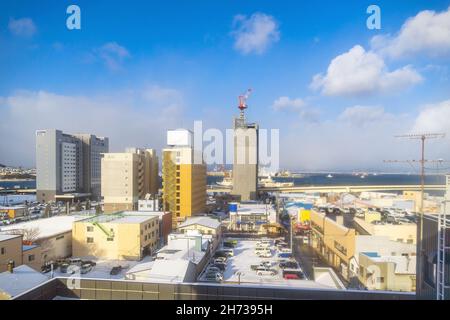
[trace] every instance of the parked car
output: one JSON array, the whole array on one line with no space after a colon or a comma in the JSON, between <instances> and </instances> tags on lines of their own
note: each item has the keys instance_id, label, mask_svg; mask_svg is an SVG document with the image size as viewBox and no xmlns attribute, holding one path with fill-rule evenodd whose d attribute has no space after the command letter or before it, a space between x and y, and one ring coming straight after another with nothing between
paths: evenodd
<instances>
[{"instance_id":1,"label":"parked car","mask_svg":"<svg viewBox=\"0 0 450 320\"><path fill-rule=\"evenodd\" d=\"M211 266L216 267L222 271L222 272L225 271L226 267L226 264L224 263L215 263L211 264Z\"/></svg>"},{"instance_id":2,"label":"parked car","mask_svg":"<svg viewBox=\"0 0 450 320\"><path fill-rule=\"evenodd\" d=\"M222 269L221 271L218 267L212 266L208 266L207 268L207 272L213 272L222 273Z\"/></svg>"},{"instance_id":3,"label":"parked car","mask_svg":"<svg viewBox=\"0 0 450 320\"><path fill-rule=\"evenodd\" d=\"M234 256L234 252L233 249L222 249L224 250L220 250L225 253L229 256Z\"/></svg>"},{"instance_id":4,"label":"parked car","mask_svg":"<svg viewBox=\"0 0 450 320\"><path fill-rule=\"evenodd\" d=\"M68 267L69 269L70 264L66 262L62 263L60 265L60 272L63 273L67 273L68 271Z\"/></svg>"},{"instance_id":5,"label":"parked car","mask_svg":"<svg viewBox=\"0 0 450 320\"><path fill-rule=\"evenodd\" d=\"M215 282L219 282L223 281L223 277L219 274L215 273L210 273L205 275L205 280L208 281Z\"/></svg>"},{"instance_id":6,"label":"parked car","mask_svg":"<svg viewBox=\"0 0 450 320\"><path fill-rule=\"evenodd\" d=\"M214 258L214 263L218 263L225 264L227 263L227 258L225 257L219 257L215 259Z\"/></svg>"},{"instance_id":7,"label":"parked car","mask_svg":"<svg viewBox=\"0 0 450 320\"><path fill-rule=\"evenodd\" d=\"M279 267L282 269L298 269L300 268L297 262L293 261L286 261L288 262L283 262L279 263Z\"/></svg>"},{"instance_id":8,"label":"parked car","mask_svg":"<svg viewBox=\"0 0 450 320\"><path fill-rule=\"evenodd\" d=\"M81 274L85 274L91 271L93 267L90 263L86 263L81 265L80 272Z\"/></svg>"},{"instance_id":9,"label":"parked car","mask_svg":"<svg viewBox=\"0 0 450 320\"><path fill-rule=\"evenodd\" d=\"M96 266L96 262L89 260L83 260L81 263L82 265L87 264L91 265L92 267Z\"/></svg>"},{"instance_id":10,"label":"parked car","mask_svg":"<svg viewBox=\"0 0 450 320\"><path fill-rule=\"evenodd\" d=\"M287 258L289 259L293 257L292 254L293 253L287 253L283 252L278 254L278 258Z\"/></svg>"},{"instance_id":11,"label":"parked car","mask_svg":"<svg viewBox=\"0 0 450 320\"><path fill-rule=\"evenodd\" d=\"M41 267L41 271L44 273L47 273L51 271L53 267L53 270L56 270L58 267L58 263L56 262L51 261L44 263L45 264Z\"/></svg>"},{"instance_id":12,"label":"parked car","mask_svg":"<svg viewBox=\"0 0 450 320\"><path fill-rule=\"evenodd\" d=\"M302 270L298 270L287 269L283 270L283 278L286 279L305 279L305 276Z\"/></svg>"},{"instance_id":13,"label":"parked car","mask_svg":"<svg viewBox=\"0 0 450 320\"><path fill-rule=\"evenodd\" d=\"M118 275L122 270L122 266L116 266L112 268L110 272L110 275Z\"/></svg>"},{"instance_id":14,"label":"parked car","mask_svg":"<svg viewBox=\"0 0 450 320\"><path fill-rule=\"evenodd\" d=\"M271 258L272 256L272 255L271 251L262 251L256 254L261 258Z\"/></svg>"},{"instance_id":15,"label":"parked car","mask_svg":"<svg viewBox=\"0 0 450 320\"><path fill-rule=\"evenodd\" d=\"M277 274L277 271L274 269L268 268L263 266L259 266L256 270L256 274L259 276L265 275L269 275L273 276Z\"/></svg>"},{"instance_id":16,"label":"parked car","mask_svg":"<svg viewBox=\"0 0 450 320\"><path fill-rule=\"evenodd\" d=\"M216 251L214 255L214 259L215 258L225 257L224 258L228 257L228 254L222 251Z\"/></svg>"},{"instance_id":17,"label":"parked car","mask_svg":"<svg viewBox=\"0 0 450 320\"><path fill-rule=\"evenodd\" d=\"M300 280L300 278L297 274L287 273L288 274L284 274L283 277L284 279L289 280Z\"/></svg>"}]
</instances>

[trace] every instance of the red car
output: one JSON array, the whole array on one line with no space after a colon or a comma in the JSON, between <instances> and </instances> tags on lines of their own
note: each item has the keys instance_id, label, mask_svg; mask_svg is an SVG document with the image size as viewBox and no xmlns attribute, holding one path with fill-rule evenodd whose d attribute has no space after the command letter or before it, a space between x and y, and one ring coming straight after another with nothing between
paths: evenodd
<instances>
[{"instance_id":1,"label":"red car","mask_svg":"<svg viewBox=\"0 0 450 320\"><path fill-rule=\"evenodd\" d=\"M284 279L290 280L289 279L295 280L299 280L301 278L296 274L285 274L284 277Z\"/></svg>"}]
</instances>

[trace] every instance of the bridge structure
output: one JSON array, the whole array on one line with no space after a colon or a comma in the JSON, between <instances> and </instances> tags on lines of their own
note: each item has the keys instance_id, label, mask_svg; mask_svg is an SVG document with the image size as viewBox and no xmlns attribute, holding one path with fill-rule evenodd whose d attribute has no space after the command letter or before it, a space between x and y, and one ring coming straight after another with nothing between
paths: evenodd
<instances>
[{"instance_id":1,"label":"bridge structure","mask_svg":"<svg viewBox=\"0 0 450 320\"><path fill-rule=\"evenodd\" d=\"M345 192L350 193L354 192L355 193L369 191L376 191L380 192L385 191L421 191L421 185L337 185L328 185L326 186L301 186L279 187L263 187L258 189L259 191L275 193L302 193L307 192L312 193L316 192L321 193L327 193L332 192L341 193ZM36 189L6 189L0 190L0 194L36 194ZM218 187L213 187L209 186L207 191L211 193L230 193L232 188ZM425 185L424 187L425 191L446 191L446 185Z\"/></svg>"},{"instance_id":2,"label":"bridge structure","mask_svg":"<svg viewBox=\"0 0 450 320\"><path fill-rule=\"evenodd\" d=\"M341 193L345 192L350 193L355 193L369 191L376 191L380 192L385 191L421 191L421 185L342 185L336 186L330 185L328 186L303 186L281 187L267 187L259 188L258 190L263 192L282 193L302 193L307 192L312 193L316 192L321 193L327 193L332 192ZM446 191L446 185L425 185L424 187L426 191ZM226 193L230 193L232 189L226 188L208 188L208 192Z\"/></svg>"}]
</instances>

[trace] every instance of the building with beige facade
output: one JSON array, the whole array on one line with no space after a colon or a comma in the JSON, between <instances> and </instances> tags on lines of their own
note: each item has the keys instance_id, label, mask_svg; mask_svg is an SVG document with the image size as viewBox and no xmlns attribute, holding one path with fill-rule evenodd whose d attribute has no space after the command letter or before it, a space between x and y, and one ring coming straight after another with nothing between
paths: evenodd
<instances>
[{"instance_id":1,"label":"building with beige facade","mask_svg":"<svg viewBox=\"0 0 450 320\"><path fill-rule=\"evenodd\" d=\"M396 256L383 256L376 252L363 252L359 254L359 268L358 279L363 286L369 290L397 291L412 292L416 291L416 256L411 256L407 254Z\"/></svg>"},{"instance_id":2,"label":"building with beige facade","mask_svg":"<svg viewBox=\"0 0 450 320\"><path fill-rule=\"evenodd\" d=\"M206 206L206 166L202 159L201 151L196 151L192 145L191 140L192 133L187 130L168 130L168 144L170 147L163 150L163 171L163 210L172 212L173 228L176 228L177 224L183 221L187 218L205 212Z\"/></svg>"},{"instance_id":3,"label":"building with beige facade","mask_svg":"<svg viewBox=\"0 0 450 320\"><path fill-rule=\"evenodd\" d=\"M358 233L358 234L378 236L384 236L389 237L392 241L402 242L410 244L417 244L417 224L413 222L404 222L399 224L387 223L381 223L380 220L381 218L376 219L375 216L379 213L374 213L368 214L367 212L366 216L369 217L364 219L358 218L354 218L354 226Z\"/></svg>"},{"instance_id":4,"label":"building with beige facade","mask_svg":"<svg viewBox=\"0 0 450 320\"><path fill-rule=\"evenodd\" d=\"M27 265L35 270L40 271L42 266L41 249L40 245L23 245L23 236L19 234L0 234L0 272L6 271L8 263L12 261L16 267L23 264Z\"/></svg>"},{"instance_id":5,"label":"building with beige facade","mask_svg":"<svg viewBox=\"0 0 450 320\"><path fill-rule=\"evenodd\" d=\"M22 236L18 235L0 234L0 272L3 272L7 270L7 266L10 261L14 261L15 265L17 266L22 264Z\"/></svg>"},{"instance_id":6,"label":"building with beige facade","mask_svg":"<svg viewBox=\"0 0 450 320\"><path fill-rule=\"evenodd\" d=\"M104 212L109 213L126 210L138 210L138 199L144 199L147 194L155 196L158 192L159 181L158 172L158 158L154 149L145 149L129 148L123 153L105 153L101 161L102 169L102 174L101 178L102 182L101 194L104 201Z\"/></svg>"},{"instance_id":7,"label":"building with beige facade","mask_svg":"<svg viewBox=\"0 0 450 320\"><path fill-rule=\"evenodd\" d=\"M158 248L159 236L159 218L155 215L135 215L131 212L122 212L118 213L98 216L75 222L74 223L72 232L73 246L73 257L91 257L103 259L126 260L141 260L144 256L152 254Z\"/></svg>"},{"instance_id":8,"label":"building with beige facade","mask_svg":"<svg viewBox=\"0 0 450 320\"><path fill-rule=\"evenodd\" d=\"M311 236L310 244L323 259L345 279L351 283L355 283L366 288L380 288L380 290L407 291L415 290L412 280L415 276L415 264L412 260L416 259L416 245L412 241L397 241L394 228L384 232L370 234L366 233L360 233L357 229L350 227L345 224L342 216L328 216L323 213L311 210L310 214ZM383 274L375 276L368 271L370 259L372 263L372 270L382 270ZM365 224L364 220L359 219Z\"/></svg>"}]
</instances>

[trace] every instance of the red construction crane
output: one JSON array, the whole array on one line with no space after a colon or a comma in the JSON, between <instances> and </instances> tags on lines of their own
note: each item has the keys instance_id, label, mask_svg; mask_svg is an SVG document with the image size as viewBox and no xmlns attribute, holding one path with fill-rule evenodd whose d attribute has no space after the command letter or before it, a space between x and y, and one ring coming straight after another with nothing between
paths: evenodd
<instances>
[{"instance_id":1,"label":"red construction crane","mask_svg":"<svg viewBox=\"0 0 450 320\"><path fill-rule=\"evenodd\" d=\"M246 92L238 97L239 101L239 105L238 107L241 111L242 112L248 107L246 103L246 102L250 95L252 91L252 89L248 89Z\"/></svg>"}]
</instances>

